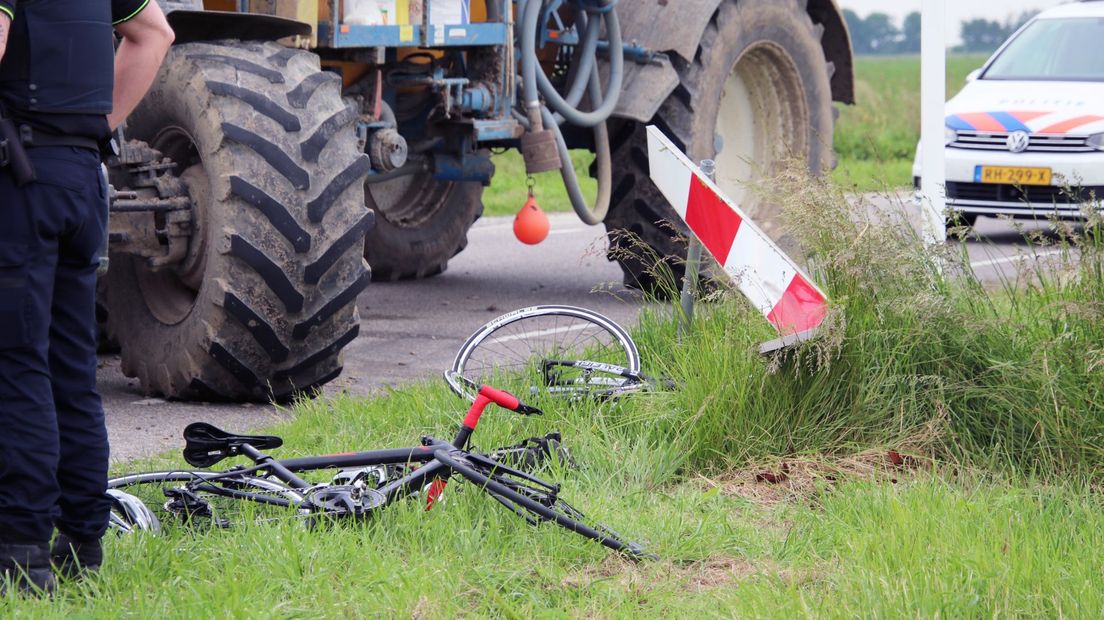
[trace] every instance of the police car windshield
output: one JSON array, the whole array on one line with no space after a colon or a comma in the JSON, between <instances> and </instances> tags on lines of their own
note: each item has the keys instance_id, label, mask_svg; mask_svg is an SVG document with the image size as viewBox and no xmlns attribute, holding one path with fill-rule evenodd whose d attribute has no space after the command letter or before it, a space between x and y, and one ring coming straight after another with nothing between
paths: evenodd
<instances>
[{"instance_id":1,"label":"police car windshield","mask_svg":"<svg viewBox=\"0 0 1104 620\"><path fill-rule=\"evenodd\" d=\"M1104 18L1094 17L1039 19L1033 22L1015 37L993 62L983 75L981 79L1008 80L1076 81L1104 81Z\"/></svg>"}]
</instances>

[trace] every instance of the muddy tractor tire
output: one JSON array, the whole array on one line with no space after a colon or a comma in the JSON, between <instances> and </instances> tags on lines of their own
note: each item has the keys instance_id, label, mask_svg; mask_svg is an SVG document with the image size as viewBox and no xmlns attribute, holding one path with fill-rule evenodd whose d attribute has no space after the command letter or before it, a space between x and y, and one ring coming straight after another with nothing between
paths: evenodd
<instances>
[{"instance_id":1,"label":"muddy tractor tire","mask_svg":"<svg viewBox=\"0 0 1104 620\"><path fill-rule=\"evenodd\" d=\"M365 239L364 254L372 269L373 279L380 281L423 278L441 274L447 267L448 261L467 246L467 232L483 212L482 183L437 181L429 173L400 177L381 183L366 183L365 193L366 205L376 213L376 223Z\"/></svg>"},{"instance_id":2,"label":"muddy tractor tire","mask_svg":"<svg viewBox=\"0 0 1104 620\"><path fill-rule=\"evenodd\" d=\"M648 124L622 120L610 128L614 165L611 207L605 222L610 238L609 259L619 261L627 285L661 293L676 290L684 271L686 228L649 178L645 125L654 123L695 162L711 157L717 161L717 182L776 242L793 247L781 228L777 207L742 183L776 173L784 162L802 157L817 174L833 166L832 141L834 119L830 82L833 66L826 60L820 40L824 29L813 22L798 0L724 0L710 19L693 59L670 55L681 81Z\"/></svg>"},{"instance_id":3,"label":"muddy tractor tire","mask_svg":"<svg viewBox=\"0 0 1104 620\"><path fill-rule=\"evenodd\" d=\"M362 256L363 239L374 218L364 204L363 181L371 164L358 149L354 108L341 99L341 79L320 69L318 56L272 43L187 43L172 48L150 93L128 121L127 138L143 140L173 160L193 203L192 233L186 258L170 268L152 271L145 259L129 254L112 255L107 285L109 331L120 340L123 373L138 378L145 393L180 399L282 401L313 390L340 374L342 365L341 351L359 332L356 296L371 280Z\"/></svg>"}]
</instances>

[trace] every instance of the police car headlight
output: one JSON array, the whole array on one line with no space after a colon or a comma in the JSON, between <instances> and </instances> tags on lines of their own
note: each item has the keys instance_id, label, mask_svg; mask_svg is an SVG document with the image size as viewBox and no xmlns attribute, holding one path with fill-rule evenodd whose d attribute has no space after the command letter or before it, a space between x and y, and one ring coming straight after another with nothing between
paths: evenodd
<instances>
[{"instance_id":1,"label":"police car headlight","mask_svg":"<svg viewBox=\"0 0 1104 620\"><path fill-rule=\"evenodd\" d=\"M1090 136L1087 140L1087 144L1095 149L1104 151L1104 133L1098 133Z\"/></svg>"},{"instance_id":2,"label":"police car headlight","mask_svg":"<svg viewBox=\"0 0 1104 620\"><path fill-rule=\"evenodd\" d=\"M957 140L957 131L948 126L945 126L945 135L944 140L945 146L951 144Z\"/></svg>"}]
</instances>

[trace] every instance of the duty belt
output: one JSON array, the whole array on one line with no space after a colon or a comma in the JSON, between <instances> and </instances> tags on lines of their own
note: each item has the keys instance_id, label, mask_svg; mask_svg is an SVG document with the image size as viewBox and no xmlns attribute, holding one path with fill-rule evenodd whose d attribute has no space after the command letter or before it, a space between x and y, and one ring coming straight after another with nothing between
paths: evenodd
<instances>
[{"instance_id":1,"label":"duty belt","mask_svg":"<svg viewBox=\"0 0 1104 620\"><path fill-rule=\"evenodd\" d=\"M0 169L10 167L18 186L23 186L35 180L33 164L26 153L27 149L42 147L64 147L85 148L104 155L103 145L91 138L76 136L63 136L40 132L36 132L28 125L17 125L11 120L0 115Z\"/></svg>"},{"instance_id":2,"label":"duty belt","mask_svg":"<svg viewBox=\"0 0 1104 620\"><path fill-rule=\"evenodd\" d=\"M50 147L65 147L86 148L97 152L101 152L101 144L96 140L89 137L56 135L33 130L29 125L20 125L19 130L20 139L25 148Z\"/></svg>"}]
</instances>

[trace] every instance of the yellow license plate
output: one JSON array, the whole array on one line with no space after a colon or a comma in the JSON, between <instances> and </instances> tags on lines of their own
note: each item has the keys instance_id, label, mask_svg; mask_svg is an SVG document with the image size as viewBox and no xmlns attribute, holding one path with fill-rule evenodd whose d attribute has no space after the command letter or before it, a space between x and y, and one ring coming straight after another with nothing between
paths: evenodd
<instances>
[{"instance_id":1,"label":"yellow license plate","mask_svg":"<svg viewBox=\"0 0 1104 620\"><path fill-rule=\"evenodd\" d=\"M1051 168L996 166L979 166L980 170L978 175L980 183L1022 185L1050 185L1052 177Z\"/></svg>"}]
</instances>

